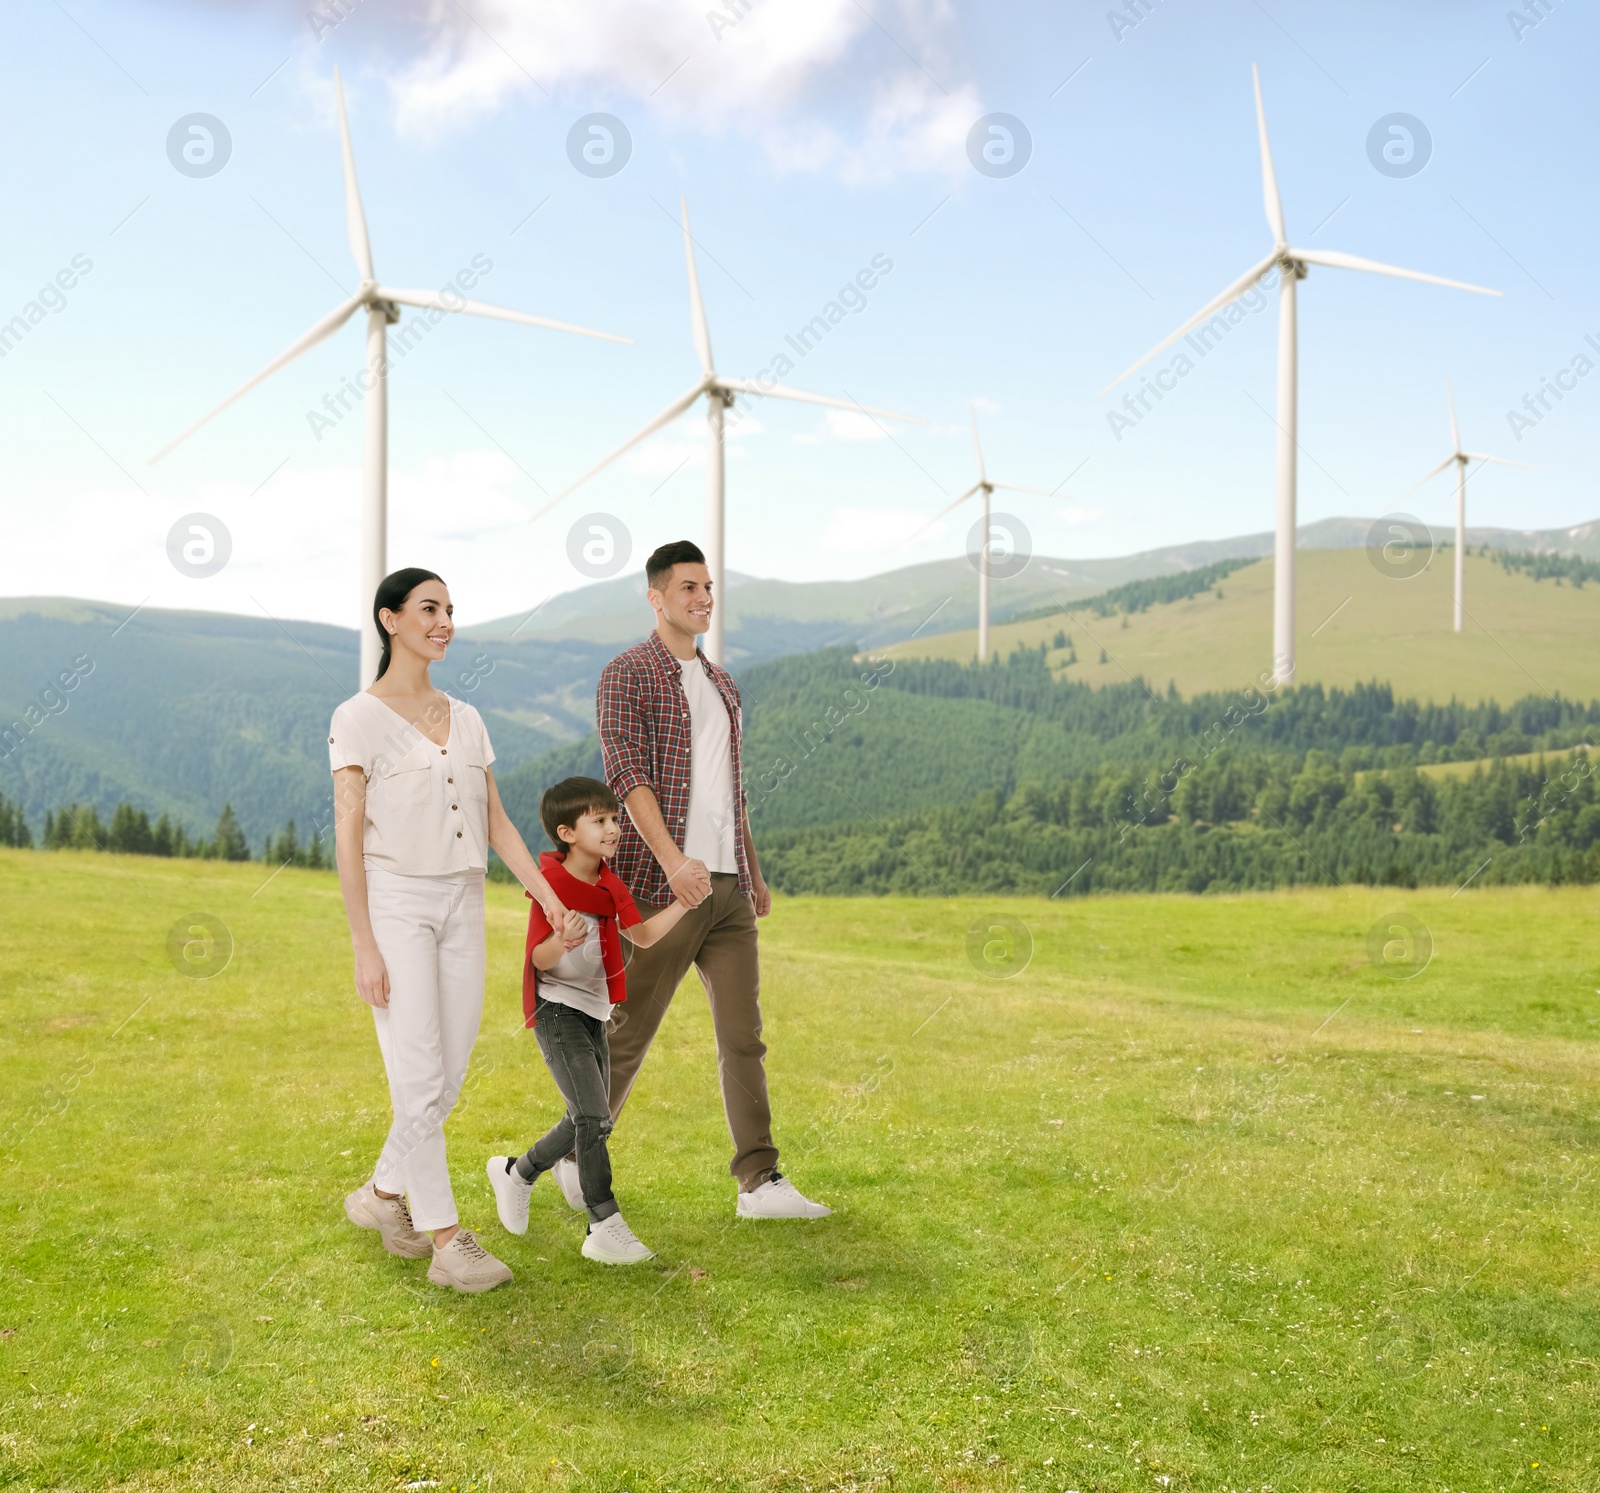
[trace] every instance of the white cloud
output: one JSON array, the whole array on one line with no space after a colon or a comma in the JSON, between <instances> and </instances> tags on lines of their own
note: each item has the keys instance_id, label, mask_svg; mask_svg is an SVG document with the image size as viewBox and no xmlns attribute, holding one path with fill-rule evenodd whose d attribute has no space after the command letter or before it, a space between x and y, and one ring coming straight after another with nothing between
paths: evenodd
<instances>
[{"instance_id":1,"label":"white cloud","mask_svg":"<svg viewBox=\"0 0 1600 1493\"><path fill-rule=\"evenodd\" d=\"M501 106L512 94L574 101L619 94L675 126L756 134L776 165L795 171L830 172L849 182L876 182L910 171L964 169L966 132L983 111L976 89L954 77L954 10L948 0L905 0L877 8L880 27L855 0L729 0L704 6L677 0L634 0L625 24L591 4L562 0L527 6L510 0L476 0L473 25L462 24L457 7L441 3L430 49L391 84L401 130L424 137Z\"/></svg>"},{"instance_id":2,"label":"white cloud","mask_svg":"<svg viewBox=\"0 0 1600 1493\"><path fill-rule=\"evenodd\" d=\"M887 435L878 420L871 416L856 410L827 409L821 424L809 431L798 433L792 438L796 444L819 445L837 442L869 442L887 439Z\"/></svg>"},{"instance_id":3,"label":"white cloud","mask_svg":"<svg viewBox=\"0 0 1600 1493\"><path fill-rule=\"evenodd\" d=\"M826 552L857 556L869 552L882 556L883 568L894 568L911 560L902 551L937 543L945 534L947 526L943 521L937 521L917 533L929 521L926 513L903 509L889 510L842 507L835 510L831 520L819 537L819 546Z\"/></svg>"},{"instance_id":4,"label":"white cloud","mask_svg":"<svg viewBox=\"0 0 1600 1493\"><path fill-rule=\"evenodd\" d=\"M1068 504L1056 510L1056 518L1066 525L1076 527L1091 524L1103 517L1103 509L1079 504Z\"/></svg>"},{"instance_id":5,"label":"white cloud","mask_svg":"<svg viewBox=\"0 0 1600 1493\"><path fill-rule=\"evenodd\" d=\"M30 559L25 586L28 594L73 596L166 608L221 611L357 625L363 610L360 571L361 470L356 465L303 469L287 465L256 492L253 483L206 483L184 494L144 497L123 487L91 487L50 505L7 503L0 511L9 539ZM461 622L486 620L584 582L565 559L565 533L581 507L531 526L527 520L544 498L513 463L496 451L470 450L427 461L419 470L389 469L389 567L420 563L439 570L451 585ZM219 573L199 579L180 572L167 558L168 529L190 512L219 518L231 541L231 557ZM94 537L92 543L61 544L63 533Z\"/></svg>"}]
</instances>

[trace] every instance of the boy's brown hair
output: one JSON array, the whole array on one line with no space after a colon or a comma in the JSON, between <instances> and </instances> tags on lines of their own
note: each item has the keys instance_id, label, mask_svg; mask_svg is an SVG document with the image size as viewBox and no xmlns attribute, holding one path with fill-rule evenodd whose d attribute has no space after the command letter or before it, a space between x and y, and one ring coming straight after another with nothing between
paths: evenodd
<instances>
[{"instance_id":1,"label":"boy's brown hair","mask_svg":"<svg viewBox=\"0 0 1600 1493\"><path fill-rule=\"evenodd\" d=\"M620 804L614 792L606 783L592 777L574 776L560 781L548 788L541 797L539 809L540 820L547 836L557 850L565 850L566 843L557 832L560 827L574 828L577 822L586 812L620 812Z\"/></svg>"}]
</instances>

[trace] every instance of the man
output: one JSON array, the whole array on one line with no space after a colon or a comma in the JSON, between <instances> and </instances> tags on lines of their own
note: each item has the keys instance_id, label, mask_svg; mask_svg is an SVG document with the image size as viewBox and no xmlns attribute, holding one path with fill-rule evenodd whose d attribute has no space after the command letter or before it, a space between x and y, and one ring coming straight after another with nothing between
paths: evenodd
<instances>
[{"instance_id":1,"label":"man","mask_svg":"<svg viewBox=\"0 0 1600 1493\"><path fill-rule=\"evenodd\" d=\"M832 1210L803 1196L777 1169L761 1037L757 919L770 913L771 894L761 877L747 818L740 763L742 721L739 692L730 674L700 654L695 640L709 629L715 599L703 553L688 540L657 548L646 563L647 595L658 621L654 633L605 667L597 691L597 718L606 780L628 810L613 865L647 919L677 898L690 909L666 938L634 952L628 971L628 998L612 1016L610 1106L615 1121L677 988L693 962L707 990L715 1033L724 1110L735 1151L729 1168L738 1183L737 1215L749 1218L817 1218Z\"/></svg>"}]
</instances>

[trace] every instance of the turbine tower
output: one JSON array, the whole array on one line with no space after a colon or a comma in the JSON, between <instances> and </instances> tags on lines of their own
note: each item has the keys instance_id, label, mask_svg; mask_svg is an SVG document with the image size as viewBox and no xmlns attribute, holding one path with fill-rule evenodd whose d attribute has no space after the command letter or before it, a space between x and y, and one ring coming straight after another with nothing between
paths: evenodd
<instances>
[{"instance_id":1,"label":"turbine tower","mask_svg":"<svg viewBox=\"0 0 1600 1493\"><path fill-rule=\"evenodd\" d=\"M706 553L714 597L711 625L703 645L706 655L719 664L724 662L725 611L727 599L724 593L724 521L725 507L724 412L741 393L810 403L921 424L921 418L779 386L765 387L756 381L719 375L714 369L708 326L700 291L685 199L680 197L691 316L691 332L702 370L699 380L611 453L566 488L532 518L539 518L619 457L679 417L703 395L707 402L707 466Z\"/></svg>"},{"instance_id":2,"label":"turbine tower","mask_svg":"<svg viewBox=\"0 0 1600 1493\"><path fill-rule=\"evenodd\" d=\"M1337 251L1290 247L1270 149L1257 68L1252 66L1266 218L1274 240L1271 252L1101 391L1102 395L1201 323L1209 319L1276 269L1279 273L1280 306L1277 375L1276 513L1274 580L1273 672L1277 684L1291 683L1295 669L1295 566L1297 479L1297 358L1296 286L1311 265L1363 271L1497 296L1501 292L1421 272L1389 265Z\"/></svg>"},{"instance_id":3,"label":"turbine tower","mask_svg":"<svg viewBox=\"0 0 1600 1493\"><path fill-rule=\"evenodd\" d=\"M359 688L365 688L376 675L380 651L379 641L366 612L387 569L387 326L400 320L400 305L477 315L629 344L631 339L471 300L452 292L392 289L376 282L364 213L356 177L340 74L334 69L342 149L347 235L361 282L354 295L326 315L270 363L150 459L153 466L206 423L287 364L332 335L359 310L366 309L367 385L364 413L362 591Z\"/></svg>"},{"instance_id":4,"label":"turbine tower","mask_svg":"<svg viewBox=\"0 0 1600 1493\"><path fill-rule=\"evenodd\" d=\"M990 598L991 525L990 520L992 494L997 488L1049 497L1054 495L1041 489L988 479L979 436L975 401L970 407L973 442L979 480L962 493L912 535L913 540L939 519L977 492L982 494L982 538L978 562L979 585L978 662L987 662L989 655L988 643Z\"/></svg>"},{"instance_id":5,"label":"turbine tower","mask_svg":"<svg viewBox=\"0 0 1600 1493\"><path fill-rule=\"evenodd\" d=\"M1452 453L1410 488L1404 496L1414 492L1454 463L1456 467L1456 511L1454 573L1454 631L1460 634L1464 629L1465 498L1467 470L1471 461L1515 466L1531 470L1537 469L1529 464L1482 453L1463 451L1450 387L1447 379L1446 388L1452 446Z\"/></svg>"}]
</instances>

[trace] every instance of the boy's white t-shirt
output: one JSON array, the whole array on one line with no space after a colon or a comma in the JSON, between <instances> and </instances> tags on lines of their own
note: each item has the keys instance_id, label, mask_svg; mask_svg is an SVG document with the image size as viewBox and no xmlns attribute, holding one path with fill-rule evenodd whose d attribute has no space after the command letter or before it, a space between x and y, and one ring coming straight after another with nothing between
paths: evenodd
<instances>
[{"instance_id":1,"label":"boy's white t-shirt","mask_svg":"<svg viewBox=\"0 0 1600 1493\"><path fill-rule=\"evenodd\" d=\"M691 718L690 792L682 850L687 857L703 861L710 873L738 873L735 835L739 831L732 770L732 743L728 707L697 655L695 659L680 663L681 679Z\"/></svg>"},{"instance_id":2,"label":"boy's white t-shirt","mask_svg":"<svg viewBox=\"0 0 1600 1493\"><path fill-rule=\"evenodd\" d=\"M612 1010L604 969L601 949L598 917L581 912L586 931L584 942L565 952L549 969L537 972L537 993L541 999L570 1006L599 1021L609 1022Z\"/></svg>"}]
</instances>

